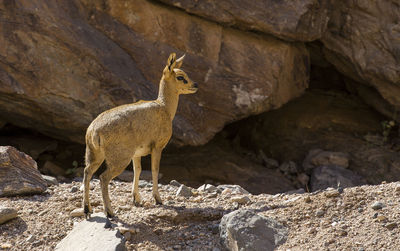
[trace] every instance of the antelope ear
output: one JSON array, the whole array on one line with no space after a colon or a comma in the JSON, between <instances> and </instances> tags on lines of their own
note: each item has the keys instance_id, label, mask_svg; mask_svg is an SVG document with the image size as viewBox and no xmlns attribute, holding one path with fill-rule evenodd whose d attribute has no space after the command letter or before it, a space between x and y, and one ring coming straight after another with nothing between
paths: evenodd
<instances>
[{"instance_id":1,"label":"antelope ear","mask_svg":"<svg viewBox=\"0 0 400 251\"><path fill-rule=\"evenodd\" d=\"M183 56L176 60L176 63L175 68L181 68L183 61L184 57L185 59L185 53Z\"/></svg>"},{"instance_id":2,"label":"antelope ear","mask_svg":"<svg viewBox=\"0 0 400 251\"><path fill-rule=\"evenodd\" d=\"M176 63L176 55L175 53L171 53L168 59L167 64L165 69L169 72L172 72L175 67Z\"/></svg>"}]
</instances>

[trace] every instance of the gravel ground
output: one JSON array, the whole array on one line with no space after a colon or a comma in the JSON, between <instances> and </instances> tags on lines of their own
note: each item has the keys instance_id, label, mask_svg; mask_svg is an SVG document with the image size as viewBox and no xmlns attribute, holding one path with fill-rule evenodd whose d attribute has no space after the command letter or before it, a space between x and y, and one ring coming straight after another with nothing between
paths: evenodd
<instances>
[{"instance_id":1,"label":"gravel ground","mask_svg":"<svg viewBox=\"0 0 400 251\"><path fill-rule=\"evenodd\" d=\"M127 239L126 246L128 250L222 250L219 240L218 224L222 216L238 208L249 208L256 209L262 215L273 218L289 227L288 240L277 249L280 250L400 250L400 182L372 186L364 186L345 189L341 191L336 190L326 190L310 194L276 194L246 195L251 201L242 205L238 197L229 193L211 193L194 191L194 195L189 198L175 196L178 187L170 185L160 185L160 193L165 205L155 206L151 196L151 185L145 182L141 182L142 207L134 207L131 196L131 183L112 181L110 188L110 194L114 210L117 216L113 221L132 230ZM5 198L0 198L0 205L17 209L20 216L0 226L0 250L53 250L57 243L68 234L76 222L82 221L84 217L71 217L69 212L81 206L82 193L79 189L81 182L71 182L49 187L43 195ZM102 210L101 194L98 180L92 180L91 201L95 212Z\"/></svg>"}]
</instances>

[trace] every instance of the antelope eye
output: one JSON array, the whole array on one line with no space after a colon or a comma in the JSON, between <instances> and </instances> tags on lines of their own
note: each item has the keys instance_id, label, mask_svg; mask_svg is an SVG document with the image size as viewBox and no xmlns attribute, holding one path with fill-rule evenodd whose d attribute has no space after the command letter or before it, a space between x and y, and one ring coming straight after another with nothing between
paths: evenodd
<instances>
[{"instance_id":1,"label":"antelope eye","mask_svg":"<svg viewBox=\"0 0 400 251\"><path fill-rule=\"evenodd\" d=\"M183 83L185 84L189 83L188 82L183 76L179 76L178 75L177 80L185 82Z\"/></svg>"}]
</instances>

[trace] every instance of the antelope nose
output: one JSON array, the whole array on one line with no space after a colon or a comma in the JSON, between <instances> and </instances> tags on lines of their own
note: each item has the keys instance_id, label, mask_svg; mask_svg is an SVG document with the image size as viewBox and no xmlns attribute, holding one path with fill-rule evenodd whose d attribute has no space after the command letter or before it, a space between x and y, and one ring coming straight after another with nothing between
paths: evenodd
<instances>
[{"instance_id":1,"label":"antelope nose","mask_svg":"<svg viewBox=\"0 0 400 251\"><path fill-rule=\"evenodd\" d=\"M193 88L198 88L198 84L195 82L193 86L195 87Z\"/></svg>"}]
</instances>

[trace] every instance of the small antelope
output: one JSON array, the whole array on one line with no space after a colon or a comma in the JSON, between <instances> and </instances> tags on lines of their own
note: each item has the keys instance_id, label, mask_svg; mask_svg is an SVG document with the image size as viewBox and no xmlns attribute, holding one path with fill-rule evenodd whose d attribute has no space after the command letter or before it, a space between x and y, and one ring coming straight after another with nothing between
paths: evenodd
<instances>
[{"instance_id":1,"label":"small antelope","mask_svg":"<svg viewBox=\"0 0 400 251\"><path fill-rule=\"evenodd\" d=\"M107 165L106 169L100 176L100 182L102 193L104 210L108 218L114 216L109 197L108 186L110 181L123 172L131 160L133 161L134 175L132 190L133 201L135 205L139 205L141 200L138 188L139 177L141 172L141 157L151 153L151 165L153 185L153 194L156 204L162 204L158 189L158 181L159 165L162 151L172 136L172 124L176 111L180 94L192 94L198 90L197 84L190 80L185 72L180 69L184 56L176 60L176 54L172 53L169 57L160 81L158 99L150 101L140 101L136 103L119 106L101 113L89 126L86 133L86 152L85 156L86 166L84 170L84 186L83 207L85 216L89 217L92 212L89 200L89 183L93 174L105 160Z\"/></svg>"}]
</instances>

